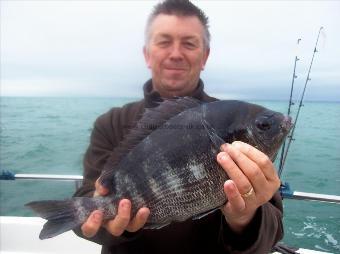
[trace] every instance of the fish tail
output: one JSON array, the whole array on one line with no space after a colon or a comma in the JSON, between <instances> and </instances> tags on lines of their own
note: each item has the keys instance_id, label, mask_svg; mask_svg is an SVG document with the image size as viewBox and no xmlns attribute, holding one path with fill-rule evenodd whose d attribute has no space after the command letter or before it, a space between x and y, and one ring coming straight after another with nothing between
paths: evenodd
<instances>
[{"instance_id":1,"label":"fish tail","mask_svg":"<svg viewBox=\"0 0 340 254\"><path fill-rule=\"evenodd\" d=\"M87 203L90 207L92 202L91 198L82 197L84 198L76 198L64 200L54 200L34 201L24 205L31 209L41 217L47 220L42 229L39 236L41 240L53 237L70 230L84 223L91 211L85 211L79 207L79 202L83 204Z\"/></svg>"}]
</instances>

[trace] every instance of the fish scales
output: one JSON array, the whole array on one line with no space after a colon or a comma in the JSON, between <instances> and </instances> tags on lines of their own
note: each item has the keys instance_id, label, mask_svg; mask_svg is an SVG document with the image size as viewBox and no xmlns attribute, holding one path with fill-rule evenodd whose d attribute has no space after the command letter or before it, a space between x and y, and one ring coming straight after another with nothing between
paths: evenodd
<instances>
[{"instance_id":1,"label":"fish scales","mask_svg":"<svg viewBox=\"0 0 340 254\"><path fill-rule=\"evenodd\" d=\"M175 100L167 100L154 110L148 109L137 125L126 138L122 145L115 150L118 159L105 169L101 177L101 182L111 189L111 194L105 197L85 198L76 198L63 201L38 201L32 202L26 205L48 220L40 234L41 240L52 237L82 224L93 210L97 209L102 210L106 219L114 218L117 212L117 205L122 198L129 198L132 203L132 215L135 215L138 209L145 206L151 210L145 228L158 228L175 221L183 221L189 218L200 217L221 206L227 201L223 189L223 184L229 177L216 161L216 156L220 149L220 145L226 142L230 143L236 140L246 142L264 152L273 160L279 148L292 125L289 118L260 106L239 101L219 101L210 103L200 104L195 100L186 97ZM142 126L149 123L151 126Z\"/></svg>"},{"instance_id":2,"label":"fish scales","mask_svg":"<svg viewBox=\"0 0 340 254\"><path fill-rule=\"evenodd\" d=\"M140 143L121 163L122 167L119 171L130 175L130 179L135 179L140 189L138 190L144 198L145 203L139 205L132 194L127 193L123 196L131 197L133 204L137 204L132 211L136 212L140 207L147 206L152 212L149 218L149 223L156 223L170 218L173 220L184 220L196 214L212 209L225 203L226 199L223 193L223 183L228 179L226 174L218 165L215 159L216 155L206 132L201 123L203 114L201 112L194 111L180 114L169 121L165 128L161 128L155 131L148 137L148 141ZM141 170L136 163L141 154L148 156L149 164L144 163ZM181 142L170 142L163 137L181 137ZM149 184L151 177L158 187L155 193ZM202 172L196 172L200 169L198 165L205 165ZM117 182L116 189L123 189ZM208 207L200 205L203 203L209 205ZM198 174L205 176L197 178ZM129 193L129 187L125 189ZM204 202L205 199L210 202Z\"/></svg>"}]
</instances>

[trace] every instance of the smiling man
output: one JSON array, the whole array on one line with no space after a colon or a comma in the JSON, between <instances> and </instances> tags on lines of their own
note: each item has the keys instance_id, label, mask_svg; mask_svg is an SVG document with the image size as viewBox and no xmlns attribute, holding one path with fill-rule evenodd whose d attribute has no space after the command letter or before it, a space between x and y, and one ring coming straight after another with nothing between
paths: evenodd
<instances>
[{"instance_id":1,"label":"smiling man","mask_svg":"<svg viewBox=\"0 0 340 254\"><path fill-rule=\"evenodd\" d=\"M282 205L280 196L277 192L280 182L273 165L266 155L253 147L240 142L223 145L216 159L230 178L221 188L229 201L220 209L200 219L174 223L157 230L148 230L143 228L151 211L146 207L141 208L132 219L131 214L131 201L123 198L119 203L117 217L106 222L101 211L94 211L83 225L75 233L103 245L102 253L263 253L268 253L273 245L283 237L282 220ZM199 77L208 59L210 35L208 28L208 20L204 13L188 0L167 0L156 5L150 16L146 27L144 53L146 63L151 72L151 79L144 84L144 99L126 105L120 108L114 108L97 119L91 137L91 142L84 159L84 180L83 185L74 196L107 195L108 190L101 186L97 180L108 162L116 160L115 150L128 135L131 129L147 108L156 107L163 99L178 96L190 96L206 103L216 100L205 93L203 82Z\"/></svg>"},{"instance_id":2,"label":"smiling man","mask_svg":"<svg viewBox=\"0 0 340 254\"><path fill-rule=\"evenodd\" d=\"M189 94L196 89L199 80L199 76L205 65L209 54L209 47L204 39L204 28L199 19L195 16L181 16L158 14L149 24L146 34L147 41L144 50L144 54L147 65L151 70L153 89L161 94L162 97L184 96Z\"/></svg>"}]
</instances>

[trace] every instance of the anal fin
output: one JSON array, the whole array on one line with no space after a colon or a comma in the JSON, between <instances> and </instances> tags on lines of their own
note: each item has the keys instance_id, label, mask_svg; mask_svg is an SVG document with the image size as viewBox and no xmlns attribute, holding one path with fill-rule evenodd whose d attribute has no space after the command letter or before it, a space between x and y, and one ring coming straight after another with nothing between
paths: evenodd
<instances>
[{"instance_id":1,"label":"anal fin","mask_svg":"<svg viewBox=\"0 0 340 254\"><path fill-rule=\"evenodd\" d=\"M169 225L170 223L169 221L168 223L160 224L155 224L149 223L151 224L147 224L143 227L146 229L160 229L165 227Z\"/></svg>"},{"instance_id":2,"label":"anal fin","mask_svg":"<svg viewBox=\"0 0 340 254\"><path fill-rule=\"evenodd\" d=\"M191 218L194 220L197 220L202 218L214 212L219 209L221 208L218 207L213 209L212 209L197 215Z\"/></svg>"}]
</instances>

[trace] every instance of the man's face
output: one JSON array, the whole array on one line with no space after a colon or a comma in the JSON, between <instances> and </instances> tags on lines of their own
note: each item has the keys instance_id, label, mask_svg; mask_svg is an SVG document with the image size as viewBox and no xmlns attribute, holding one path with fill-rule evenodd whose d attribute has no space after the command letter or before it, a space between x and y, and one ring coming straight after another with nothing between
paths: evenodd
<instances>
[{"instance_id":1,"label":"man's face","mask_svg":"<svg viewBox=\"0 0 340 254\"><path fill-rule=\"evenodd\" d=\"M152 23L150 29L150 36L147 44L144 48L144 54L147 65L152 71L153 88L160 93L162 97L182 96L187 95L193 91L196 87L198 82L200 73L203 69L209 54L209 50L204 45L203 35L204 29L198 18L194 16L182 17L161 14L156 17Z\"/></svg>"}]
</instances>

